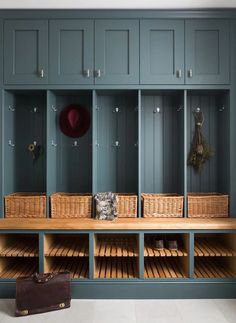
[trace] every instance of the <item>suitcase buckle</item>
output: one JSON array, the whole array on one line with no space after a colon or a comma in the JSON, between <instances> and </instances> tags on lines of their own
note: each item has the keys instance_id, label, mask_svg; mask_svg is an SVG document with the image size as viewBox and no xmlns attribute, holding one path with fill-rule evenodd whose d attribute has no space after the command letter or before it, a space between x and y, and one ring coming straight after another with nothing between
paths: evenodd
<instances>
[{"instance_id":1,"label":"suitcase buckle","mask_svg":"<svg viewBox=\"0 0 236 323\"><path fill-rule=\"evenodd\" d=\"M25 316L23 315L28 315L29 313L29 311L27 310L22 310L21 312L20 310L20 315Z\"/></svg>"},{"instance_id":2,"label":"suitcase buckle","mask_svg":"<svg viewBox=\"0 0 236 323\"><path fill-rule=\"evenodd\" d=\"M65 307L65 303L60 303L59 306L60 308L64 308Z\"/></svg>"}]
</instances>

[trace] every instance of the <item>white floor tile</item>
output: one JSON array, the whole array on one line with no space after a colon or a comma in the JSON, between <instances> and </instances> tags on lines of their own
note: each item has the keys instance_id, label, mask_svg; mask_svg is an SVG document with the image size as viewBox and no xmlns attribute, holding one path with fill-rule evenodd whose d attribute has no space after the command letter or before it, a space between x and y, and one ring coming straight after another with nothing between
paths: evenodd
<instances>
[{"instance_id":1,"label":"white floor tile","mask_svg":"<svg viewBox=\"0 0 236 323\"><path fill-rule=\"evenodd\" d=\"M15 310L15 300L0 300L0 323L10 323L14 322L25 323L98 323L191 323L236 323L236 300L72 300L71 308L65 310L55 311L47 313L24 317L17 318L14 316Z\"/></svg>"}]
</instances>

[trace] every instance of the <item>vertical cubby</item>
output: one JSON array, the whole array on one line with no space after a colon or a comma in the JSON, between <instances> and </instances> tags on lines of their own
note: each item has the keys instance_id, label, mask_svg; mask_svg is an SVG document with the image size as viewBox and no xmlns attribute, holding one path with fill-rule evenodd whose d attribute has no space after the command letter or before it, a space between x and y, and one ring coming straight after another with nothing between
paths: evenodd
<instances>
[{"instance_id":1,"label":"vertical cubby","mask_svg":"<svg viewBox=\"0 0 236 323\"><path fill-rule=\"evenodd\" d=\"M236 278L236 237L235 233L213 233L209 234L204 233L195 234L194 243L194 274L195 278Z\"/></svg>"},{"instance_id":2,"label":"vertical cubby","mask_svg":"<svg viewBox=\"0 0 236 323\"><path fill-rule=\"evenodd\" d=\"M4 140L3 145L4 149L3 166L3 195L15 192L46 192L46 150L47 145L46 138L46 91L33 91L29 90L20 91L16 90L14 91L4 91L3 106L3 126ZM31 143L40 146L40 151L38 159L34 160L28 148Z\"/></svg>"},{"instance_id":3,"label":"vertical cubby","mask_svg":"<svg viewBox=\"0 0 236 323\"><path fill-rule=\"evenodd\" d=\"M193 90L188 91L187 104L187 152L189 156L195 125L193 112L198 111L203 111L204 121L202 129L207 143L211 149L213 153L212 157L204 164L202 169L199 173L195 171L192 166L188 166L187 177L187 186L188 192L200 192L204 193L212 192L225 193L229 194L229 186L230 170L229 166L230 160L230 142L229 138L230 134L229 123L230 118L229 99L229 92L222 90L217 91L203 90L200 91Z\"/></svg>"},{"instance_id":4,"label":"vertical cubby","mask_svg":"<svg viewBox=\"0 0 236 323\"><path fill-rule=\"evenodd\" d=\"M78 193L92 193L92 91L82 90L75 91L70 90L66 91L57 90L55 91L48 91L48 115L47 128L48 162L47 167L48 171L47 184L47 193L49 195L55 192ZM62 133L59 124L59 117L62 110L71 104L80 106L84 108L89 112L90 118L90 124L87 131L83 136L76 138L69 137Z\"/></svg>"},{"instance_id":5,"label":"vertical cubby","mask_svg":"<svg viewBox=\"0 0 236 323\"><path fill-rule=\"evenodd\" d=\"M138 95L137 91L124 91L126 90L112 91L107 90L105 91L96 91L94 118L95 125L94 126L95 131L94 138L96 147L94 161L96 164L96 172L94 182L94 192L101 192L110 191L120 193L138 193Z\"/></svg>"},{"instance_id":6,"label":"vertical cubby","mask_svg":"<svg viewBox=\"0 0 236 323\"><path fill-rule=\"evenodd\" d=\"M9 233L5 234L0 234L0 279L15 279L19 277L31 275L39 270L39 253L38 234L16 234Z\"/></svg>"},{"instance_id":7,"label":"vertical cubby","mask_svg":"<svg viewBox=\"0 0 236 323\"><path fill-rule=\"evenodd\" d=\"M141 92L141 193L173 193L184 194L184 91L177 91L145 90Z\"/></svg>"},{"instance_id":8,"label":"vertical cubby","mask_svg":"<svg viewBox=\"0 0 236 323\"><path fill-rule=\"evenodd\" d=\"M59 272L70 271L72 279L80 279L88 278L89 274L89 240L87 234L45 234L44 239L44 272Z\"/></svg>"},{"instance_id":9,"label":"vertical cubby","mask_svg":"<svg viewBox=\"0 0 236 323\"><path fill-rule=\"evenodd\" d=\"M188 234L169 234L162 233L154 234L144 234L144 278L160 278L164 279L173 278L185 278L189 277L189 238ZM177 241L177 250L169 249L168 241ZM164 248L161 250L157 248L156 243L157 240L163 240L164 244Z\"/></svg>"},{"instance_id":10,"label":"vertical cubby","mask_svg":"<svg viewBox=\"0 0 236 323\"><path fill-rule=\"evenodd\" d=\"M122 279L130 279L139 277L139 242L137 234L130 234L121 233L117 234L95 234L94 247L94 254L95 258L94 269L94 277L101 279L109 279L113 278Z\"/></svg>"}]
</instances>

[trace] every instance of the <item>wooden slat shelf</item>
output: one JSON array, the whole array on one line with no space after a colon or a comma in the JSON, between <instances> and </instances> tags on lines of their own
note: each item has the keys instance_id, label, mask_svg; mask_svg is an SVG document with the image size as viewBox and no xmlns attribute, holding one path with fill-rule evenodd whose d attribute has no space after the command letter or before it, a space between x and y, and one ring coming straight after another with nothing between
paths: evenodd
<instances>
[{"instance_id":1,"label":"wooden slat shelf","mask_svg":"<svg viewBox=\"0 0 236 323\"><path fill-rule=\"evenodd\" d=\"M147 278L186 278L186 276L183 270L178 262L175 258L163 258L151 257L147 257L146 259L145 257L144 268L144 277Z\"/></svg>"},{"instance_id":2,"label":"wooden slat shelf","mask_svg":"<svg viewBox=\"0 0 236 323\"><path fill-rule=\"evenodd\" d=\"M224 267L222 264L218 263L216 258L206 258L202 257L204 258L195 258L195 267L194 274L195 278L232 278L236 277L236 275L229 269Z\"/></svg>"},{"instance_id":3,"label":"wooden slat shelf","mask_svg":"<svg viewBox=\"0 0 236 323\"><path fill-rule=\"evenodd\" d=\"M210 238L198 238L200 237L196 238L195 239L194 255L197 257L221 257L221 256L225 257L229 257L236 256L236 251L233 250L227 247L222 243L218 240L215 237L214 239Z\"/></svg>"},{"instance_id":4,"label":"wooden slat shelf","mask_svg":"<svg viewBox=\"0 0 236 323\"><path fill-rule=\"evenodd\" d=\"M87 239L75 238L74 239L68 238L62 238L64 239L59 239L53 243L53 244L45 254L45 256L52 257L88 257L89 253L88 241Z\"/></svg>"},{"instance_id":5,"label":"wooden slat shelf","mask_svg":"<svg viewBox=\"0 0 236 323\"><path fill-rule=\"evenodd\" d=\"M0 257L38 257L38 246L37 241L34 240L36 239L28 240L30 239L26 240L16 240L13 242L8 246L4 248L0 252Z\"/></svg>"},{"instance_id":6,"label":"wooden slat shelf","mask_svg":"<svg viewBox=\"0 0 236 323\"><path fill-rule=\"evenodd\" d=\"M4 278L5 279L10 278L15 279L19 277L25 276L29 276L36 272L38 272L38 262L33 259L26 259L28 260L23 262L19 259L15 259L17 260L10 260L9 264L4 268L0 274L0 278Z\"/></svg>"},{"instance_id":7,"label":"wooden slat shelf","mask_svg":"<svg viewBox=\"0 0 236 323\"><path fill-rule=\"evenodd\" d=\"M149 242L145 243L144 252L144 256L147 257L183 257L188 256L187 252L181 247L179 247L179 249L175 251L164 248L163 250L156 250Z\"/></svg>"},{"instance_id":8,"label":"wooden slat shelf","mask_svg":"<svg viewBox=\"0 0 236 323\"><path fill-rule=\"evenodd\" d=\"M99 238L96 244L95 255L95 256L108 257L138 257L138 248L137 244L134 239L127 237L128 238L122 237L124 238L117 237L111 238Z\"/></svg>"},{"instance_id":9,"label":"wooden slat shelf","mask_svg":"<svg viewBox=\"0 0 236 323\"><path fill-rule=\"evenodd\" d=\"M52 264L49 269L49 272L60 272L69 271L71 274L71 278L77 279L80 278L88 278L88 274L89 266L88 258L68 258L64 257L66 258L57 258L53 260Z\"/></svg>"},{"instance_id":10,"label":"wooden slat shelf","mask_svg":"<svg viewBox=\"0 0 236 323\"><path fill-rule=\"evenodd\" d=\"M97 257L96 260L95 278L115 278L119 279L124 278L138 278L138 274L137 259L133 257Z\"/></svg>"},{"instance_id":11,"label":"wooden slat shelf","mask_svg":"<svg viewBox=\"0 0 236 323\"><path fill-rule=\"evenodd\" d=\"M0 230L42 230L169 230L202 230L236 230L236 219L231 218L223 219L212 219L180 218L177 219L173 218L130 218L128 219L120 218L113 221L105 221L90 219L19 219L4 219L0 220Z\"/></svg>"}]
</instances>

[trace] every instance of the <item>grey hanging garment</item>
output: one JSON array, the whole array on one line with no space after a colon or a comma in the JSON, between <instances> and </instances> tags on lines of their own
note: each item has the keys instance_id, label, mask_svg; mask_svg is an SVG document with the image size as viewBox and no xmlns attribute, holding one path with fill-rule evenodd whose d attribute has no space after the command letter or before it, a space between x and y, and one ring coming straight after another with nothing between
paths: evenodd
<instances>
[{"instance_id":1,"label":"grey hanging garment","mask_svg":"<svg viewBox=\"0 0 236 323\"><path fill-rule=\"evenodd\" d=\"M103 193L98 193L95 195L96 207L96 219L103 220L114 220L116 217L117 219L117 207L118 197L115 193L109 192L105 192Z\"/></svg>"}]
</instances>

